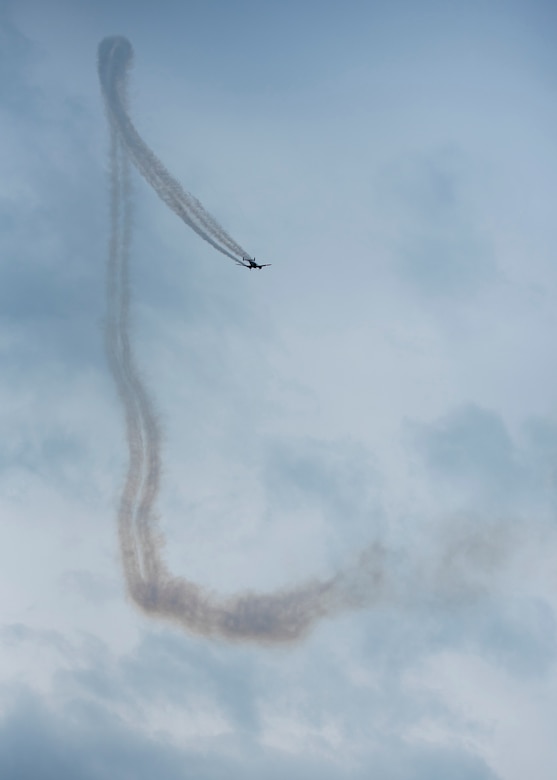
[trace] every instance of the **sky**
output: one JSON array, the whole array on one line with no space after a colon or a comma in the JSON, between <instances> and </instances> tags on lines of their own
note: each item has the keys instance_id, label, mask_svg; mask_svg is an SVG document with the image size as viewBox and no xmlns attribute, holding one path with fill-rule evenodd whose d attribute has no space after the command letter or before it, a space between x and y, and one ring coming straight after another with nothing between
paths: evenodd
<instances>
[{"instance_id":1,"label":"sky","mask_svg":"<svg viewBox=\"0 0 557 780\"><path fill-rule=\"evenodd\" d=\"M557 773L554 731L557 718L557 372L553 354L557 293L557 64L554 4L543 0L376 2L135 1L0 1L0 346L2 362L0 460L0 772L2 778L219 780L223 778L434 780L553 780ZM272 266L252 274L217 252L172 213L138 174L132 177L131 337L141 380L149 391L162 435L162 484L157 500L158 530L168 571L219 598L245 593L276 593L351 572L364 551L374 550L380 578L359 581L359 602L320 617L298 641L279 644L200 635L138 609L126 590L116 519L128 464L124 413L105 355L107 257L109 242L109 132L97 74L97 44L112 34L127 36L136 51L129 84L130 112L138 131L171 172L253 257Z\"/></svg>"}]
</instances>

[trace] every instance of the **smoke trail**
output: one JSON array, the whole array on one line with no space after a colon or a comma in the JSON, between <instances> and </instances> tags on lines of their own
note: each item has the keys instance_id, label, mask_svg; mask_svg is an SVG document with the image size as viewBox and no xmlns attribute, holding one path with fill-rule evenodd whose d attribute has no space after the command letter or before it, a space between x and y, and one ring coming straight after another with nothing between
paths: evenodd
<instances>
[{"instance_id":1,"label":"smoke trail","mask_svg":"<svg viewBox=\"0 0 557 780\"><path fill-rule=\"evenodd\" d=\"M161 554L162 539L158 528L155 505L160 483L161 459L161 440L154 407L137 370L130 340L129 309L130 305L129 268L132 221L129 159L133 161L167 204L210 243L225 254L230 254L222 246L244 252L204 211L198 201L186 194L139 138L129 119L126 92L126 70L131 60L131 46L124 38L108 38L99 45L99 74L107 108L110 132L110 234L107 270L107 308L106 347L109 365L124 408L129 463L118 511L119 541L128 593L138 607L148 614L173 621L198 634L236 640L276 643L296 640L301 637L321 618L369 603L383 591L383 551L373 547L364 553L352 568L324 581L311 581L270 594L244 593L229 597L216 597L186 578L172 576Z\"/></svg>"},{"instance_id":2,"label":"smoke trail","mask_svg":"<svg viewBox=\"0 0 557 780\"><path fill-rule=\"evenodd\" d=\"M129 117L125 96L126 90L127 72L133 62L133 50L129 41L125 38L117 36L102 40L98 49L98 70L101 86L110 123L119 133L121 141L125 146L132 160L141 174L153 188L159 196L183 221L216 249L232 259L249 257L248 253L243 249L205 209L199 200L185 190L171 175L163 164L141 138Z\"/></svg>"}]
</instances>

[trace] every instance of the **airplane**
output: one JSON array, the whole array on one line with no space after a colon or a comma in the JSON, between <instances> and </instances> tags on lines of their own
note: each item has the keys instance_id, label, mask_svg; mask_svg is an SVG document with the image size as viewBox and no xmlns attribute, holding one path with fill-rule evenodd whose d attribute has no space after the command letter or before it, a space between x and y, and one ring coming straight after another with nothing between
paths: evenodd
<instances>
[{"instance_id":1,"label":"airplane","mask_svg":"<svg viewBox=\"0 0 557 780\"><path fill-rule=\"evenodd\" d=\"M242 260L236 260L237 264L247 268L250 270L254 269L258 269L260 270L264 267L268 267L273 264L258 264L255 262L255 258L243 257L242 256Z\"/></svg>"}]
</instances>

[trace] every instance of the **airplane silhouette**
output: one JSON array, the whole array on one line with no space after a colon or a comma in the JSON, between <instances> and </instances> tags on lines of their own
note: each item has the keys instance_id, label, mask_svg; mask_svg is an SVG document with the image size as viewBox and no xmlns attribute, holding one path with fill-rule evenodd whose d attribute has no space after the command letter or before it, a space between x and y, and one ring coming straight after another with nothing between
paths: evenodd
<instances>
[{"instance_id":1,"label":"airplane silhouette","mask_svg":"<svg viewBox=\"0 0 557 780\"><path fill-rule=\"evenodd\" d=\"M236 260L237 264L247 268L250 270L255 269L259 269L260 271L263 267L267 267L273 264L258 264L255 262L255 258L243 257L242 256L242 260Z\"/></svg>"}]
</instances>

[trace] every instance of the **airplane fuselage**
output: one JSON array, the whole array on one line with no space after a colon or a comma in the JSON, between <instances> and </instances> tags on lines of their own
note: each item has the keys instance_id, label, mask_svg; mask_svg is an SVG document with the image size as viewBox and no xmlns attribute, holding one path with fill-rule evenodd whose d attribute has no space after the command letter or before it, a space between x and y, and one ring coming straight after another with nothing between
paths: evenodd
<instances>
[{"instance_id":1,"label":"airplane fuselage","mask_svg":"<svg viewBox=\"0 0 557 780\"><path fill-rule=\"evenodd\" d=\"M264 267L268 267L272 264L258 264L255 262L255 258L243 257L242 256L242 260L236 260L237 264L249 269L249 270L256 269L260 270Z\"/></svg>"}]
</instances>

